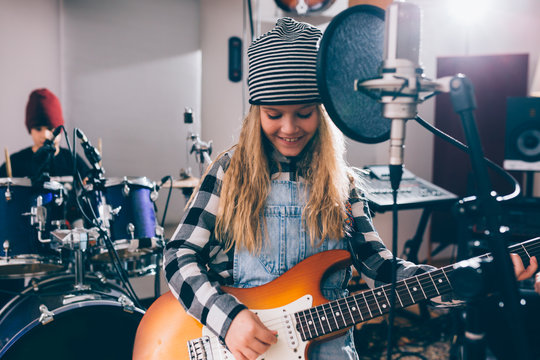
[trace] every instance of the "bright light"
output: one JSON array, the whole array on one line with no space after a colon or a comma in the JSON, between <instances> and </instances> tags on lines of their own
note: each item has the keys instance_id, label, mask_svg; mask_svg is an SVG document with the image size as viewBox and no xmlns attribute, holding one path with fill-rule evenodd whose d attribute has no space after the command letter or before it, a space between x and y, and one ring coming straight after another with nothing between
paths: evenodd
<instances>
[{"instance_id":1,"label":"bright light","mask_svg":"<svg viewBox=\"0 0 540 360\"><path fill-rule=\"evenodd\" d=\"M486 17L486 14L489 8L489 0L446 0L446 8L447 6L449 16L453 17L464 25L469 26L481 23Z\"/></svg>"}]
</instances>

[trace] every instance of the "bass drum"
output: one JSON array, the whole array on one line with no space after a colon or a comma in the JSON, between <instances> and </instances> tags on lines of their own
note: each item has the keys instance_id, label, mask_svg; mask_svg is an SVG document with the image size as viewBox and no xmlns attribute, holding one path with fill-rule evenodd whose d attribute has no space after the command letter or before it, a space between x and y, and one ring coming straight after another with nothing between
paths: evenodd
<instances>
[{"instance_id":1,"label":"bass drum","mask_svg":"<svg viewBox=\"0 0 540 360\"><path fill-rule=\"evenodd\" d=\"M0 311L0 356L1 360L38 358L45 359L131 359L134 340L137 327L145 312L135 307L120 288L104 280L91 277L85 279L88 290L74 291L74 275L66 275L47 279L34 283L5 305Z\"/></svg>"}]
</instances>

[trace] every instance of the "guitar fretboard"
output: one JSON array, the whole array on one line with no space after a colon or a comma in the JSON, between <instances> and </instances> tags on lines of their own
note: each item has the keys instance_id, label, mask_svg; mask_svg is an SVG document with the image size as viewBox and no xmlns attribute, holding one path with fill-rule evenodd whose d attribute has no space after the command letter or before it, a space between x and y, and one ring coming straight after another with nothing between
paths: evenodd
<instances>
[{"instance_id":1,"label":"guitar fretboard","mask_svg":"<svg viewBox=\"0 0 540 360\"><path fill-rule=\"evenodd\" d=\"M377 288L365 291L304 310L295 313L297 328L303 340L306 341L344 329L382 315L390 311L391 285L388 284ZM449 278L453 270L453 264L439 269L396 282L396 308L401 308L451 292L452 288ZM540 237L509 247L509 251L518 254L525 262L533 256L540 255ZM485 254L477 258L488 258L491 254Z\"/></svg>"}]
</instances>

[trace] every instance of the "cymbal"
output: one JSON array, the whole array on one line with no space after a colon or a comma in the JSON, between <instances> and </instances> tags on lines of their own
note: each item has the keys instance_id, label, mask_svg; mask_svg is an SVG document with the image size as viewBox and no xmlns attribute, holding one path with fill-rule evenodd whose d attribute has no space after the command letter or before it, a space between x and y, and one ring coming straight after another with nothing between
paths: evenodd
<instances>
[{"instance_id":1,"label":"cymbal","mask_svg":"<svg viewBox=\"0 0 540 360\"><path fill-rule=\"evenodd\" d=\"M182 189L185 188L195 188L199 183L200 179L193 177L189 177L185 179L174 179L172 183L172 188ZM167 188L171 187L171 183L170 181L166 181L161 187L163 188Z\"/></svg>"}]
</instances>

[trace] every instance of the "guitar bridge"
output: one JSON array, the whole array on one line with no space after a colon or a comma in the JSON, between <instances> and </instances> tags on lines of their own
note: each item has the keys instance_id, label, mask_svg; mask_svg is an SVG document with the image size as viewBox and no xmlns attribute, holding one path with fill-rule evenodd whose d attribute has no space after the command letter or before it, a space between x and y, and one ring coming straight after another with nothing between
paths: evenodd
<instances>
[{"instance_id":1,"label":"guitar bridge","mask_svg":"<svg viewBox=\"0 0 540 360\"><path fill-rule=\"evenodd\" d=\"M199 338L191 340L187 342L190 360L213 360L210 342L210 338L208 336L204 336Z\"/></svg>"}]
</instances>

